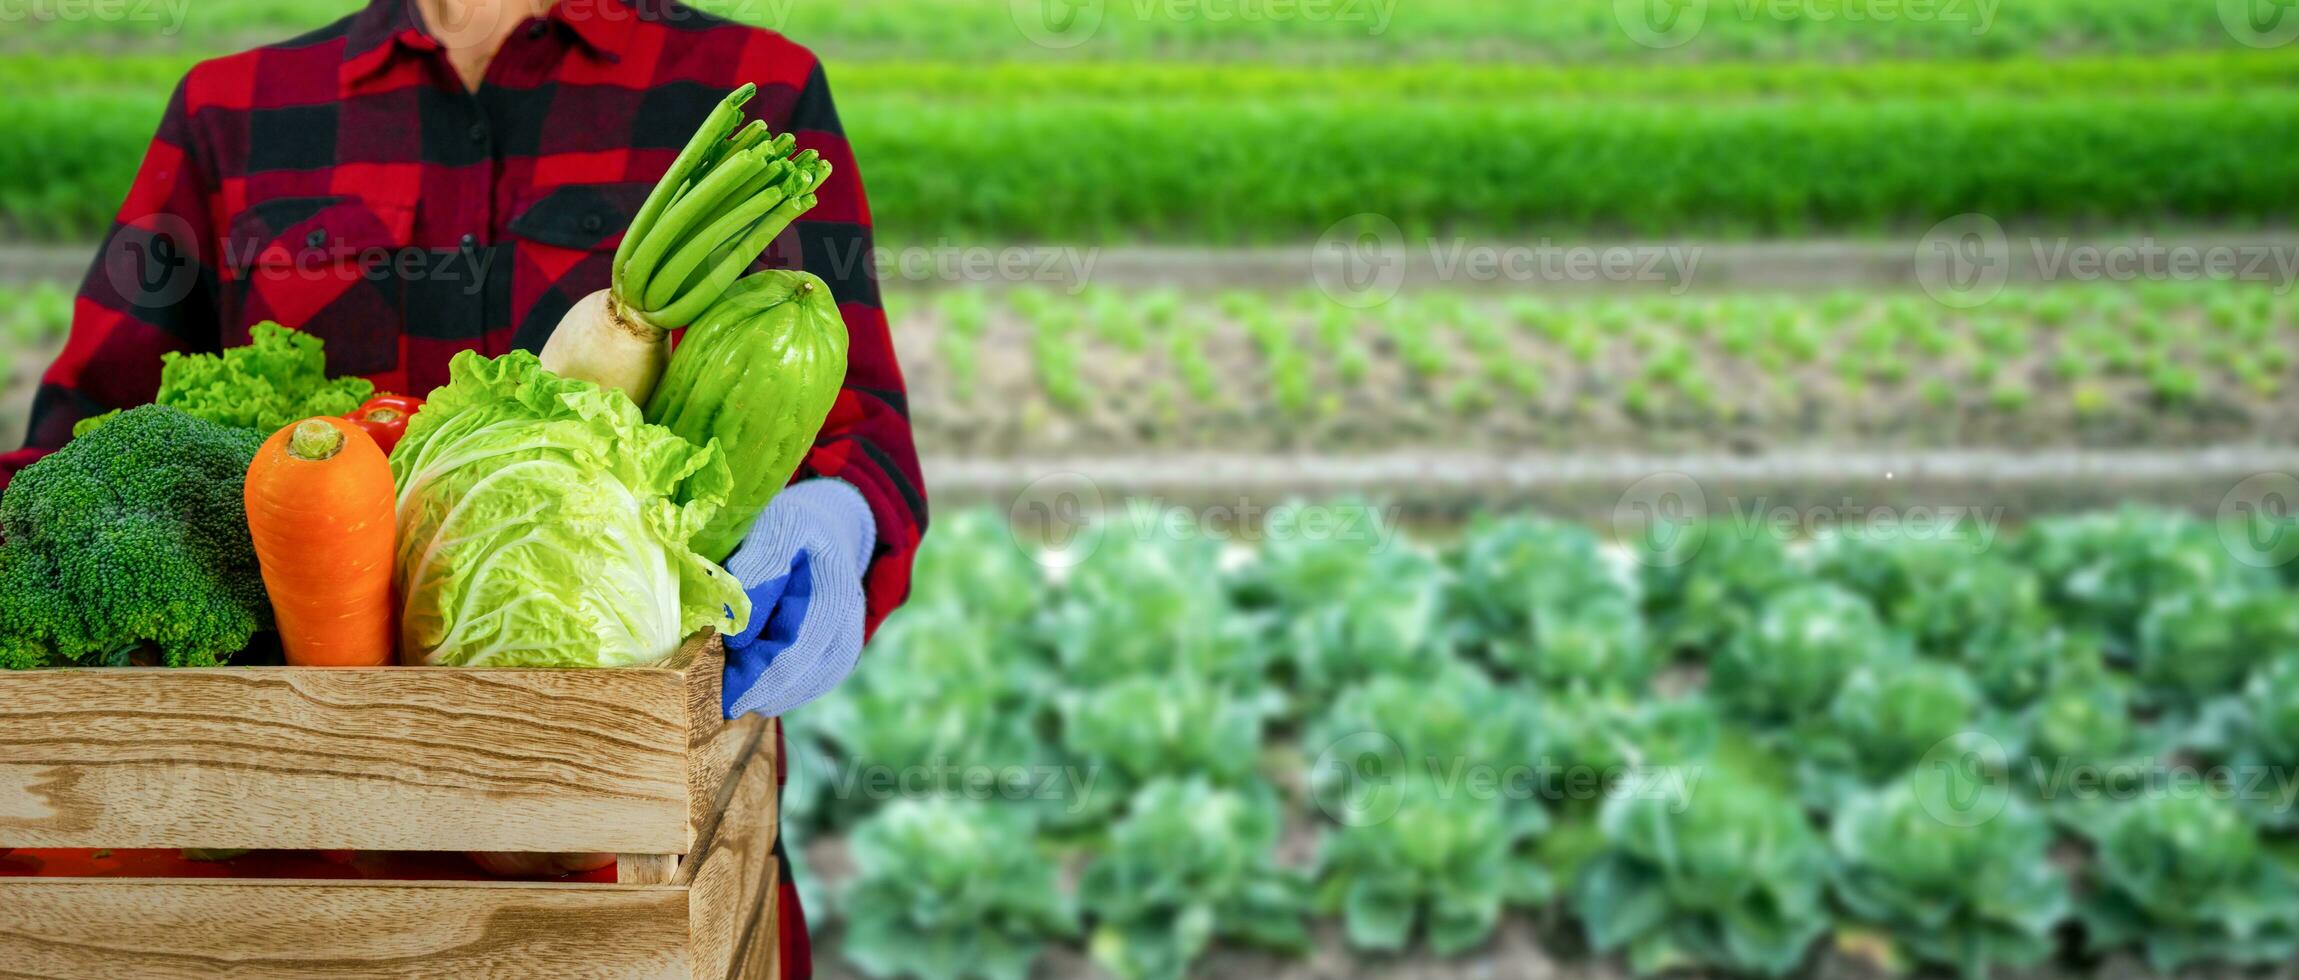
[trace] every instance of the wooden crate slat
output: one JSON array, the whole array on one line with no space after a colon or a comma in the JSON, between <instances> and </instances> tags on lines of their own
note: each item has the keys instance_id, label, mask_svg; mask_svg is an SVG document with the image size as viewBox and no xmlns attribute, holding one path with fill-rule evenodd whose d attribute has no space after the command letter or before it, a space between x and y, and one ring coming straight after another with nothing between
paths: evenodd
<instances>
[{"instance_id":1,"label":"wooden crate slat","mask_svg":"<svg viewBox=\"0 0 2299 980\"><path fill-rule=\"evenodd\" d=\"M661 669L620 671L374 670L65 671L0 676L0 846L229 847L571 851L615 851L632 860L615 885L440 882L109 879L0 879L0 974L36 976L241 977L777 977L776 725L763 719L719 720L721 649L706 633Z\"/></svg>"},{"instance_id":2,"label":"wooden crate slat","mask_svg":"<svg viewBox=\"0 0 2299 980\"><path fill-rule=\"evenodd\" d=\"M700 979L772 980L779 975L777 903L779 864L774 853L777 832L776 723L748 717L722 727L702 756L732 760L717 787L709 819L673 881L691 886L695 975Z\"/></svg>"},{"instance_id":3,"label":"wooden crate slat","mask_svg":"<svg viewBox=\"0 0 2299 980\"><path fill-rule=\"evenodd\" d=\"M0 847L171 847L412 850L579 851L678 854L690 847L689 683L680 666L717 672L716 650L699 636L670 668L617 670L515 670L420 668L317 670L270 668L193 670L127 669L0 672Z\"/></svg>"},{"instance_id":4,"label":"wooden crate slat","mask_svg":"<svg viewBox=\"0 0 2299 980\"><path fill-rule=\"evenodd\" d=\"M355 882L113 879L0 879L0 973L41 977L235 978L414 977L684 978L689 976L689 893L685 888L563 884Z\"/></svg>"}]
</instances>

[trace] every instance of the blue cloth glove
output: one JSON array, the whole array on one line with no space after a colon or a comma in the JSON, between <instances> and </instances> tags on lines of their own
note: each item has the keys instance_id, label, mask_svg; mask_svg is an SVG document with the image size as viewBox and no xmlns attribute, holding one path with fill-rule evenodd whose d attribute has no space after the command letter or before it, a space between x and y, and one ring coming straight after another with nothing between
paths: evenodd
<instances>
[{"instance_id":1,"label":"blue cloth glove","mask_svg":"<svg viewBox=\"0 0 2299 980\"><path fill-rule=\"evenodd\" d=\"M825 694L852 671L862 648L866 607L862 580L875 544L875 523L865 499L852 485L834 479L814 479L785 488L769 504L726 567L743 584L752 602L751 622L739 634L727 636L722 708L729 719L751 713L775 717Z\"/></svg>"}]
</instances>

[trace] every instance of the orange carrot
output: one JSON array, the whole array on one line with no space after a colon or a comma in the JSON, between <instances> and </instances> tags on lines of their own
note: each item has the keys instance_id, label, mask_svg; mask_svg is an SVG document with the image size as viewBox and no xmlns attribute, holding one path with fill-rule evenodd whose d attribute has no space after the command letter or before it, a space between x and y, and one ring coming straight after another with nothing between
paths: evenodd
<instances>
[{"instance_id":1,"label":"orange carrot","mask_svg":"<svg viewBox=\"0 0 2299 980\"><path fill-rule=\"evenodd\" d=\"M393 661L397 612L393 591L395 492L386 457L373 439L349 420L314 417L276 432L259 450L245 480L245 500L251 536L290 666L384 666Z\"/></svg>"}]
</instances>

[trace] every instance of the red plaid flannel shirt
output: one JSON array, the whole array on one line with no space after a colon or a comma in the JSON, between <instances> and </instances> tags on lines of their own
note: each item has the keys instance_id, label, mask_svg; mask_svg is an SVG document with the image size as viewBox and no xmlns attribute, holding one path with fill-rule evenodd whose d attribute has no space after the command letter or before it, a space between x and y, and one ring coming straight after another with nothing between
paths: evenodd
<instances>
[{"instance_id":1,"label":"red plaid flannel shirt","mask_svg":"<svg viewBox=\"0 0 2299 980\"><path fill-rule=\"evenodd\" d=\"M832 284L851 337L845 386L798 478L834 476L858 487L876 515L879 543L866 579L870 629L902 601L927 514L899 369L869 257L872 238L866 198L818 59L783 36L704 15L668 0L566 0L511 33L476 93L465 88L409 0L374 0L364 9L311 35L198 65L177 88L141 169L77 299L69 342L40 385L26 449L0 457L0 480L65 442L76 420L154 397L163 351L210 351L248 343L250 326L269 319L325 338L330 373L365 375L385 390L422 394L442 384L453 353L538 349L572 303L608 285L611 256L639 203L722 95L748 81L760 86L748 113L818 152L836 168L815 209L776 242L763 263L811 270ZM803 923L789 894L785 945L803 963Z\"/></svg>"}]
</instances>

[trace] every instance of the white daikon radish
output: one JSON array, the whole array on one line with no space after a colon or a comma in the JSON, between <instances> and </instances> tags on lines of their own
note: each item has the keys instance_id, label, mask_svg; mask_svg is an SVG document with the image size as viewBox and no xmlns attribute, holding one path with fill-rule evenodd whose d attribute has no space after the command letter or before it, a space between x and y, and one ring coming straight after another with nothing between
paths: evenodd
<instances>
[{"instance_id":1,"label":"white daikon radish","mask_svg":"<svg viewBox=\"0 0 2299 980\"><path fill-rule=\"evenodd\" d=\"M610 290L601 290L582 299L569 311L538 354L544 368L559 376L590 381L606 388L620 390L636 404L646 405L671 356L667 331L642 320L616 300Z\"/></svg>"}]
</instances>

